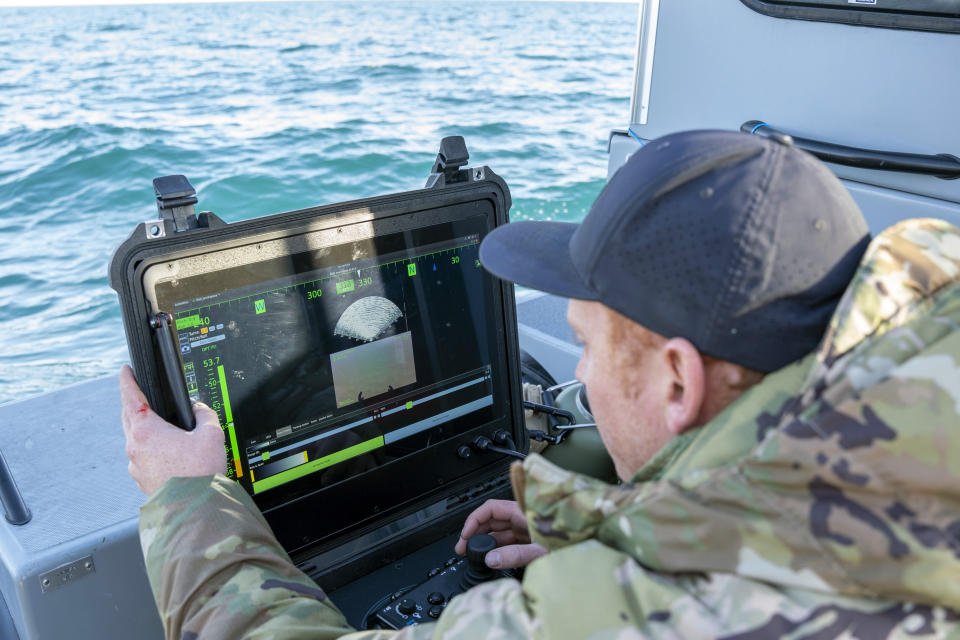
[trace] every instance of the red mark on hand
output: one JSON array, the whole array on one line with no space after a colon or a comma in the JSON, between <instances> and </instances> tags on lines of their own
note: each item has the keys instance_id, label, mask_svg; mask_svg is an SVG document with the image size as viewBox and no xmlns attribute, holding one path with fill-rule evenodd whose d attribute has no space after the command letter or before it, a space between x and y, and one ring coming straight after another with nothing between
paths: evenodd
<instances>
[{"instance_id":1,"label":"red mark on hand","mask_svg":"<svg viewBox=\"0 0 960 640\"><path fill-rule=\"evenodd\" d=\"M137 409L137 413L141 414L145 414L149 411L149 406L145 403L141 403L140 407Z\"/></svg>"}]
</instances>

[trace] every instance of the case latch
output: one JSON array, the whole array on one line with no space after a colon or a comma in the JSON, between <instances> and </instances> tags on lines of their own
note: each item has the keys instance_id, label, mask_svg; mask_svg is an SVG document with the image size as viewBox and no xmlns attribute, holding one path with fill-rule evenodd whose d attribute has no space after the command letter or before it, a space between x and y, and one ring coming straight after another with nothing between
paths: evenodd
<instances>
[{"instance_id":1,"label":"case latch","mask_svg":"<svg viewBox=\"0 0 960 640\"><path fill-rule=\"evenodd\" d=\"M160 220L170 220L174 222L176 232L180 232L198 228L199 226L195 212L194 206L198 201L195 190L184 175L172 175L155 178L153 182Z\"/></svg>"},{"instance_id":2,"label":"case latch","mask_svg":"<svg viewBox=\"0 0 960 640\"><path fill-rule=\"evenodd\" d=\"M468 172L461 172L461 168L468 163L469 155L464 138L460 136L449 136L442 139L437 157L426 183L425 188L443 187L447 184L469 180Z\"/></svg>"}]
</instances>

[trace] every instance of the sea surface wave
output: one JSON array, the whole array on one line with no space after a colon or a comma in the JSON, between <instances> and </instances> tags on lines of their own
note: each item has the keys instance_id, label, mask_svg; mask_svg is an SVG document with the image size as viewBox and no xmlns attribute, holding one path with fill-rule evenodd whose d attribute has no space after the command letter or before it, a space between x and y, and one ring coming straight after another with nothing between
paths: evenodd
<instances>
[{"instance_id":1,"label":"sea surface wave","mask_svg":"<svg viewBox=\"0 0 960 640\"><path fill-rule=\"evenodd\" d=\"M215 211L227 221L422 187L443 135L464 135L474 164L488 165L508 182L514 199L511 219L580 220L605 181L607 133L627 122L637 13L635 4L490 2L477 3L372 1L53 8L0 8L0 404L29 397L63 385L115 372L127 356L117 297L107 284L106 268L113 250L139 222L156 217L151 180L157 176L183 172L199 191L201 209Z\"/></svg>"}]
</instances>

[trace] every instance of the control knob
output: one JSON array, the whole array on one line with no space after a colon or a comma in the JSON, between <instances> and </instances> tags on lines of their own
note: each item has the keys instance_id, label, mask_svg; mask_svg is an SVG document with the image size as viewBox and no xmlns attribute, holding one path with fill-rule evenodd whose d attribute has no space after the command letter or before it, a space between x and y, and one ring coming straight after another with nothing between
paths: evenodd
<instances>
[{"instance_id":1,"label":"control knob","mask_svg":"<svg viewBox=\"0 0 960 640\"><path fill-rule=\"evenodd\" d=\"M496 572L488 567L485 562L485 555L497 547L496 541L490 534L476 534L468 539L466 555L468 568L462 581L463 588L468 588L479 583L493 579L497 576Z\"/></svg>"}]
</instances>

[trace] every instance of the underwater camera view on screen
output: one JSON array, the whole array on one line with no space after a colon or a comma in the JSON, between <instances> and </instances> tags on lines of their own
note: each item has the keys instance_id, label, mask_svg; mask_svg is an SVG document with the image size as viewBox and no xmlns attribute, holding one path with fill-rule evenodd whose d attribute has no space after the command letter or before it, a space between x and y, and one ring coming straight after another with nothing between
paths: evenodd
<instances>
[{"instance_id":1,"label":"underwater camera view on screen","mask_svg":"<svg viewBox=\"0 0 960 640\"><path fill-rule=\"evenodd\" d=\"M310 475L311 488L321 487L403 456L458 433L464 424L474 425L492 415L494 398L488 285L478 259L479 242L486 223L482 216L465 221L443 224L273 260L162 282L157 287L158 305L174 312L181 356L190 396L213 407L225 429L229 474L255 495Z\"/></svg>"}]
</instances>

